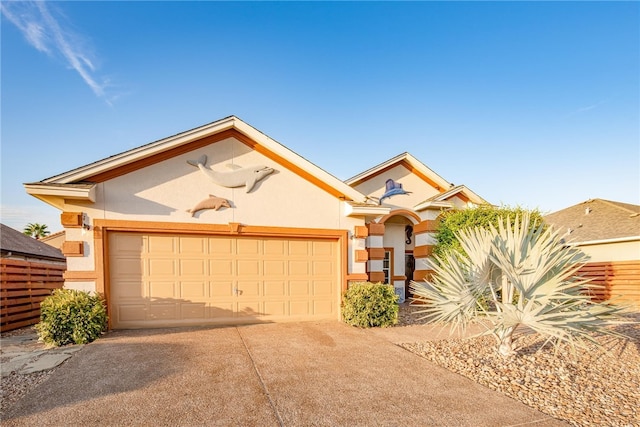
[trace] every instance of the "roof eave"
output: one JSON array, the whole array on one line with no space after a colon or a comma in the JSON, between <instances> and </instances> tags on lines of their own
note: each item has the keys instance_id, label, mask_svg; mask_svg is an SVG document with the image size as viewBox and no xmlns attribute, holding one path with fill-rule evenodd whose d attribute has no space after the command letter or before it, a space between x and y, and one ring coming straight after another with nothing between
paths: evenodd
<instances>
[{"instance_id":1,"label":"roof eave","mask_svg":"<svg viewBox=\"0 0 640 427\"><path fill-rule=\"evenodd\" d=\"M417 205L412 209L418 212L426 210L430 210L449 209L454 207L453 203L446 201L437 201L433 200L431 201L423 202Z\"/></svg>"},{"instance_id":2,"label":"roof eave","mask_svg":"<svg viewBox=\"0 0 640 427\"><path fill-rule=\"evenodd\" d=\"M233 116L231 116L212 123L165 138L109 157L44 180L41 183L53 183L64 184L82 181L88 177L93 176L114 169L132 162L141 158L147 157L172 148L183 145L195 140L232 128L237 118Z\"/></svg>"},{"instance_id":3,"label":"roof eave","mask_svg":"<svg viewBox=\"0 0 640 427\"><path fill-rule=\"evenodd\" d=\"M63 210L66 199L85 201L95 204L96 198L96 184L70 185L50 185L43 183L28 183L23 185L27 193L41 200L50 205Z\"/></svg>"},{"instance_id":4,"label":"roof eave","mask_svg":"<svg viewBox=\"0 0 640 427\"><path fill-rule=\"evenodd\" d=\"M391 211L390 207L375 205L356 205L346 202L344 210L345 212L345 216L351 217L374 216L386 215Z\"/></svg>"}]
</instances>

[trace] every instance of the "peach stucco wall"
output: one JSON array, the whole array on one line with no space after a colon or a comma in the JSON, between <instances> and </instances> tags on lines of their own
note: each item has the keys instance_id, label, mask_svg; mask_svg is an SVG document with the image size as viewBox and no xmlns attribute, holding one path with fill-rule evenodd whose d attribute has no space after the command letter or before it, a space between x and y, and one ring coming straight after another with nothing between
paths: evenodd
<instances>
[{"instance_id":1,"label":"peach stucco wall","mask_svg":"<svg viewBox=\"0 0 640 427\"><path fill-rule=\"evenodd\" d=\"M84 211L92 222L97 219L185 223L216 224L240 223L244 225L282 227L336 229L352 231L355 225L364 225L364 218L351 218L344 215L344 202L290 170L234 139L230 138L98 184L95 204L67 202L64 211ZM263 165L274 168L276 172L259 181L248 194L245 187L227 188L215 184L197 168L188 164L186 160L196 160L203 154L208 156L207 166L216 171L233 171L227 165L232 164L242 167ZM67 230L67 240L80 240L85 242L86 256L68 258L69 271L87 271L95 269L92 233L76 228ZM218 210L201 210L192 217L187 211L211 194L229 200L232 207ZM349 273L364 273L364 265L352 263L353 251L360 248L357 241L349 240ZM82 283L83 288L91 287L86 283Z\"/></svg>"},{"instance_id":2,"label":"peach stucco wall","mask_svg":"<svg viewBox=\"0 0 640 427\"><path fill-rule=\"evenodd\" d=\"M403 189L412 193L407 195L398 195L388 198L383 201L383 205L392 207L392 209L402 208L411 209L416 205L433 196L440 193L419 177L412 173L405 167L398 165L354 187L355 189L368 196L379 198L385 193L386 180L391 179L403 185Z\"/></svg>"}]
</instances>

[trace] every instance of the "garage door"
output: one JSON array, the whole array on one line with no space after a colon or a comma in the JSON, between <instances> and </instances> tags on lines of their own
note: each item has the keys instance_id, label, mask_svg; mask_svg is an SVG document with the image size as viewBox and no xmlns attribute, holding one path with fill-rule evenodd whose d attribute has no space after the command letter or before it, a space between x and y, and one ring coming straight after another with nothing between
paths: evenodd
<instances>
[{"instance_id":1,"label":"garage door","mask_svg":"<svg viewBox=\"0 0 640 427\"><path fill-rule=\"evenodd\" d=\"M113 328L139 328L211 324L229 324L271 321L337 318L340 288L339 250L337 240L321 239L241 238L205 236L121 233L109 233L109 309Z\"/></svg>"}]
</instances>

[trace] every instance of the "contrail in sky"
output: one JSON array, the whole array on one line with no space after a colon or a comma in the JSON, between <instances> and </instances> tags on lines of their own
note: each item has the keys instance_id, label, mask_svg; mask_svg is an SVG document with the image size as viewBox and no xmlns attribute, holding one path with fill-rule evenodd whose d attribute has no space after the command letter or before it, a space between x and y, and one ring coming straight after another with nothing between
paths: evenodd
<instances>
[{"instance_id":1,"label":"contrail in sky","mask_svg":"<svg viewBox=\"0 0 640 427\"><path fill-rule=\"evenodd\" d=\"M36 2L24 1L4 2L0 4L0 9L3 15L20 30L28 42L35 48L51 57L61 56L66 63L79 74L84 81L98 97L105 99L109 103L105 90L108 82L104 80L99 81L96 75L96 69L90 58L91 52L82 41L82 37L64 26L64 21L56 18L52 12L57 12L48 6L46 2Z\"/></svg>"}]
</instances>

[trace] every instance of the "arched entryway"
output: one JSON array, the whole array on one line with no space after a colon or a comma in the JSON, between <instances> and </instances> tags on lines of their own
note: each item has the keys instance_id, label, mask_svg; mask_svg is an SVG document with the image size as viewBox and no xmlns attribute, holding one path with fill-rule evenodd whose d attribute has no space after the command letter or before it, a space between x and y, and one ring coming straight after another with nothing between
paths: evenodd
<instances>
[{"instance_id":1,"label":"arched entryway","mask_svg":"<svg viewBox=\"0 0 640 427\"><path fill-rule=\"evenodd\" d=\"M369 240L369 246L370 260L368 266L368 273L371 281L377 281L393 285L396 293L400 298L401 302L409 297L408 286L413 277L415 266L414 252L415 244L414 227L422 222L419 215L412 211L405 209L398 209L372 222L375 226L370 228L377 229L377 235Z\"/></svg>"}]
</instances>

